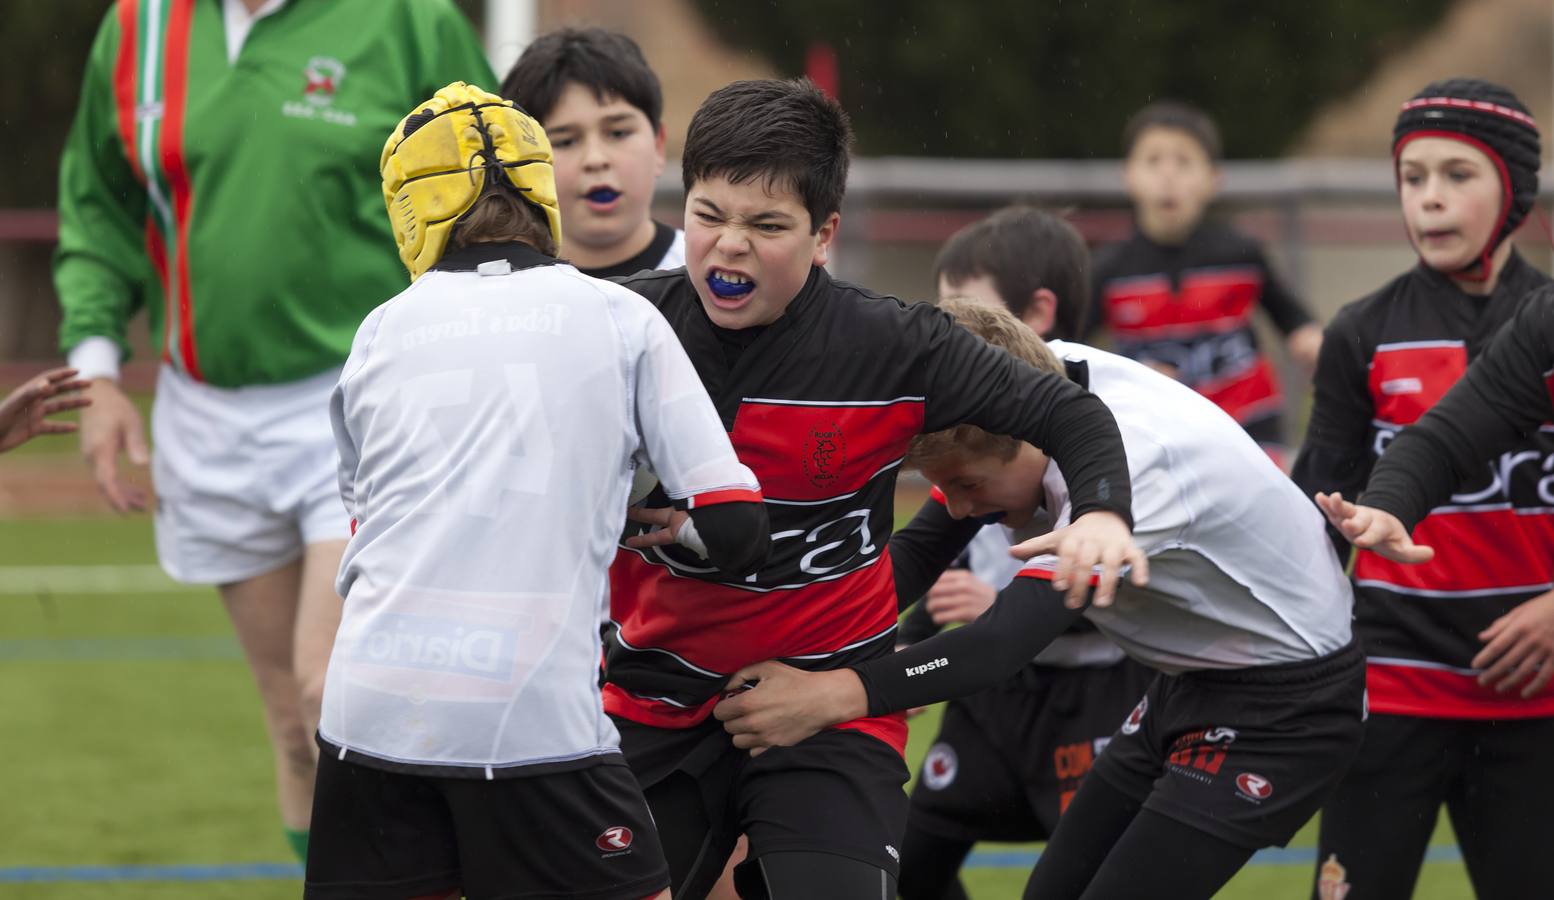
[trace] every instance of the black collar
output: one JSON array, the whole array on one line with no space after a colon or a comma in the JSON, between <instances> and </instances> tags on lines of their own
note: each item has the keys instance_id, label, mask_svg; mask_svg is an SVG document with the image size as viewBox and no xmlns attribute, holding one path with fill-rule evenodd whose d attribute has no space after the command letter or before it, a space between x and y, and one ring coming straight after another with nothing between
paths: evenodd
<instances>
[{"instance_id":1,"label":"black collar","mask_svg":"<svg viewBox=\"0 0 1554 900\"><path fill-rule=\"evenodd\" d=\"M620 262L595 268L579 268L583 274L598 278L624 277L635 274L640 271L656 269L674 241L676 234L675 229L662 223L654 221L654 236L649 245L642 251Z\"/></svg>"},{"instance_id":2,"label":"black collar","mask_svg":"<svg viewBox=\"0 0 1554 900\"><path fill-rule=\"evenodd\" d=\"M481 263L505 259L510 263L514 271L559 263L559 259L543 254L526 243L515 242L475 243L445 253L431 269L436 271L455 272L475 271Z\"/></svg>"}]
</instances>

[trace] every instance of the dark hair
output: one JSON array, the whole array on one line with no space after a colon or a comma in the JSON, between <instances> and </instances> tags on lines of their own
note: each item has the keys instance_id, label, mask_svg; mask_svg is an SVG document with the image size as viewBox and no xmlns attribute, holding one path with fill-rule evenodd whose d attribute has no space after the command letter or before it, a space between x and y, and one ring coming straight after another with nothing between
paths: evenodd
<instances>
[{"instance_id":1,"label":"dark hair","mask_svg":"<svg viewBox=\"0 0 1554 900\"><path fill-rule=\"evenodd\" d=\"M471 244L517 241L527 244L547 256L557 256L558 248L545 213L538 207L525 200L514 190L499 187L487 191L456 221L449 239L448 250L456 250Z\"/></svg>"},{"instance_id":2,"label":"dark hair","mask_svg":"<svg viewBox=\"0 0 1554 900\"><path fill-rule=\"evenodd\" d=\"M634 41L623 33L593 27L589 28L563 28L543 35L527 46L502 83L500 95L513 101L543 124L553 111L559 97L569 81L591 89L601 104L612 96L617 96L643 113L655 131L661 126L663 103L660 82Z\"/></svg>"},{"instance_id":3,"label":"dark hair","mask_svg":"<svg viewBox=\"0 0 1554 900\"><path fill-rule=\"evenodd\" d=\"M1057 297L1054 324L1045 338L1071 340L1079 338L1088 297L1088 249L1072 225L1055 215L1029 206L1005 207L955 233L940 250L933 266L934 281L944 278L954 283L980 276L990 276L1005 307L1017 318L1024 318L1036 291L1046 287Z\"/></svg>"},{"instance_id":4,"label":"dark hair","mask_svg":"<svg viewBox=\"0 0 1554 900\"><path fill-rule=\"evenodd\" d=\"M1212 162L1220 161L1222 154L1222 144L1219 131L1213 119L1201 109L1181 101L1165 99L1150 103L1131 116L1123 129L1123 156L1130 156L1141 135L1153 128L1168 128L1186 132L1201 146Z\"/></svg>"},{"instance_id":5,"label":"dark hair","mask_svg":"<svg viewBox=\"0 0 1554 900\"><path fill-rule=\"evenodd\" d=\"M846 186L853 132L845 110L807 79L736 81L710 94L691 119L682 155L682 175L687 194L697 181L721 176L736 184L758 179L773 187L790 187L801 199L810 216L812 233L833 213L839 210Z\"/></svg>"}]
</instances>

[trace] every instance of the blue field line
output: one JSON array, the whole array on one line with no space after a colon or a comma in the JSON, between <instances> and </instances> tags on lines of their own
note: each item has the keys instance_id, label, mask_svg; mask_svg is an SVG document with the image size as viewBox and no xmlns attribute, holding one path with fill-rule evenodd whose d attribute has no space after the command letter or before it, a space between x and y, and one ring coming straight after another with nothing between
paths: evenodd
<instances>
[{"instance_id":1,"label":"blue field line","mask_svg":"<svg viewBox=\"0 0 1554 900\"><path fill-rule=\"evenodd\" d=\"M0 639L0 662L166 661L240 660L243 656L236 640L231 635L181 637L69 638Z\"/></svg>"},{"instance_id":2,"label":"blue field line","mask_svg":"<svg viewBox=\"0 0 1554 900\"><path fill-rule=\"evenodd\" d=\"M971 868L1007 868L1028 869L1033 867L1040 855L1039 851L1012 850L1008 851L974 851L969 855L966 865ZM1283 848L1266 848L1255 853L1249 865L1258 866L1313 866L1316 861L1316 849L1312 847L1287 847ZM1433 845L1427 848L1425 862L1446 863L1461 862L1460 849L1455 844L1445 845Z\"/></svg>"},{"instance_id":3,"label":"blue field line","mask_svg":"<svg viewBox=\"0 0 1554 900\"><path fill-rule=\"evenodd\" d=\"M216 882L266 880L299 880L303 869L295 863L251 863L247 864L27 867L0 868L0 883ZM1030 869L1040 855L1035 851L978 851L971 854L967 861L968 868L991 869ZM1312 866L1317 853L1313 847L1300 848L1270 848L1257 852L1249 864L1255 866ZM1461 862L1460 852L1455 845L1439 845L1428 848L1425 862Z\"/></svg>"}]
</instances>

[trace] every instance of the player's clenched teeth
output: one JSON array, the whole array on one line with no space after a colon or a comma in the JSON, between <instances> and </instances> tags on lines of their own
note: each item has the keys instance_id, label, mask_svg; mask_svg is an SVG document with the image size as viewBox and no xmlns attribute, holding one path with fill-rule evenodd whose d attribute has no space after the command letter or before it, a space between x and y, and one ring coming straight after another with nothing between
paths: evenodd
<instances>
[{"instance_id":1,"label":"player's clenched teeth","mask_svg":"<svg viewBox=\"0 0 1554 900\"><path fill-rule=\"evenodd\" d=\"M755 281L742 273L726 270L714 269L709 272L706 280L709 287L717 297L729 299L744 297L755 289Z\"/></svg>"}]
</instances>

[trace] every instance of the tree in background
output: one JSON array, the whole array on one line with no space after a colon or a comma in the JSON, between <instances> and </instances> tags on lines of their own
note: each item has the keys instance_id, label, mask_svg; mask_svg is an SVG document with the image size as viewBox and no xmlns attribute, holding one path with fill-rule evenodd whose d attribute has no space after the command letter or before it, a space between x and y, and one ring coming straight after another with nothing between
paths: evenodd
<instances>
[{"instance_id":1,"label":"tree in background","mask_svg":"<svg viewBox=\"0 0 1554 900\"><path fill-rule=\"evenodd\" d=\"M840 57L840 97L852 116L863 155L1087 158L1118 156L1122 125L1132 112L1154 98L1173 97L1199 104L1218 118L1231 157L1273 157L1283 152L1322 104L1355 89L1388 51L1398 48L1439 21L1451 0L1399 0L1357 3L1350 0L1308 0L1302 3L1248 3L1242 0L985 0L957 5L931 0L839 4L833 0L693 0L722 39L766 55L780 71L801 74L811 44L828 42Z\"/></svg>"}]
</instances>

